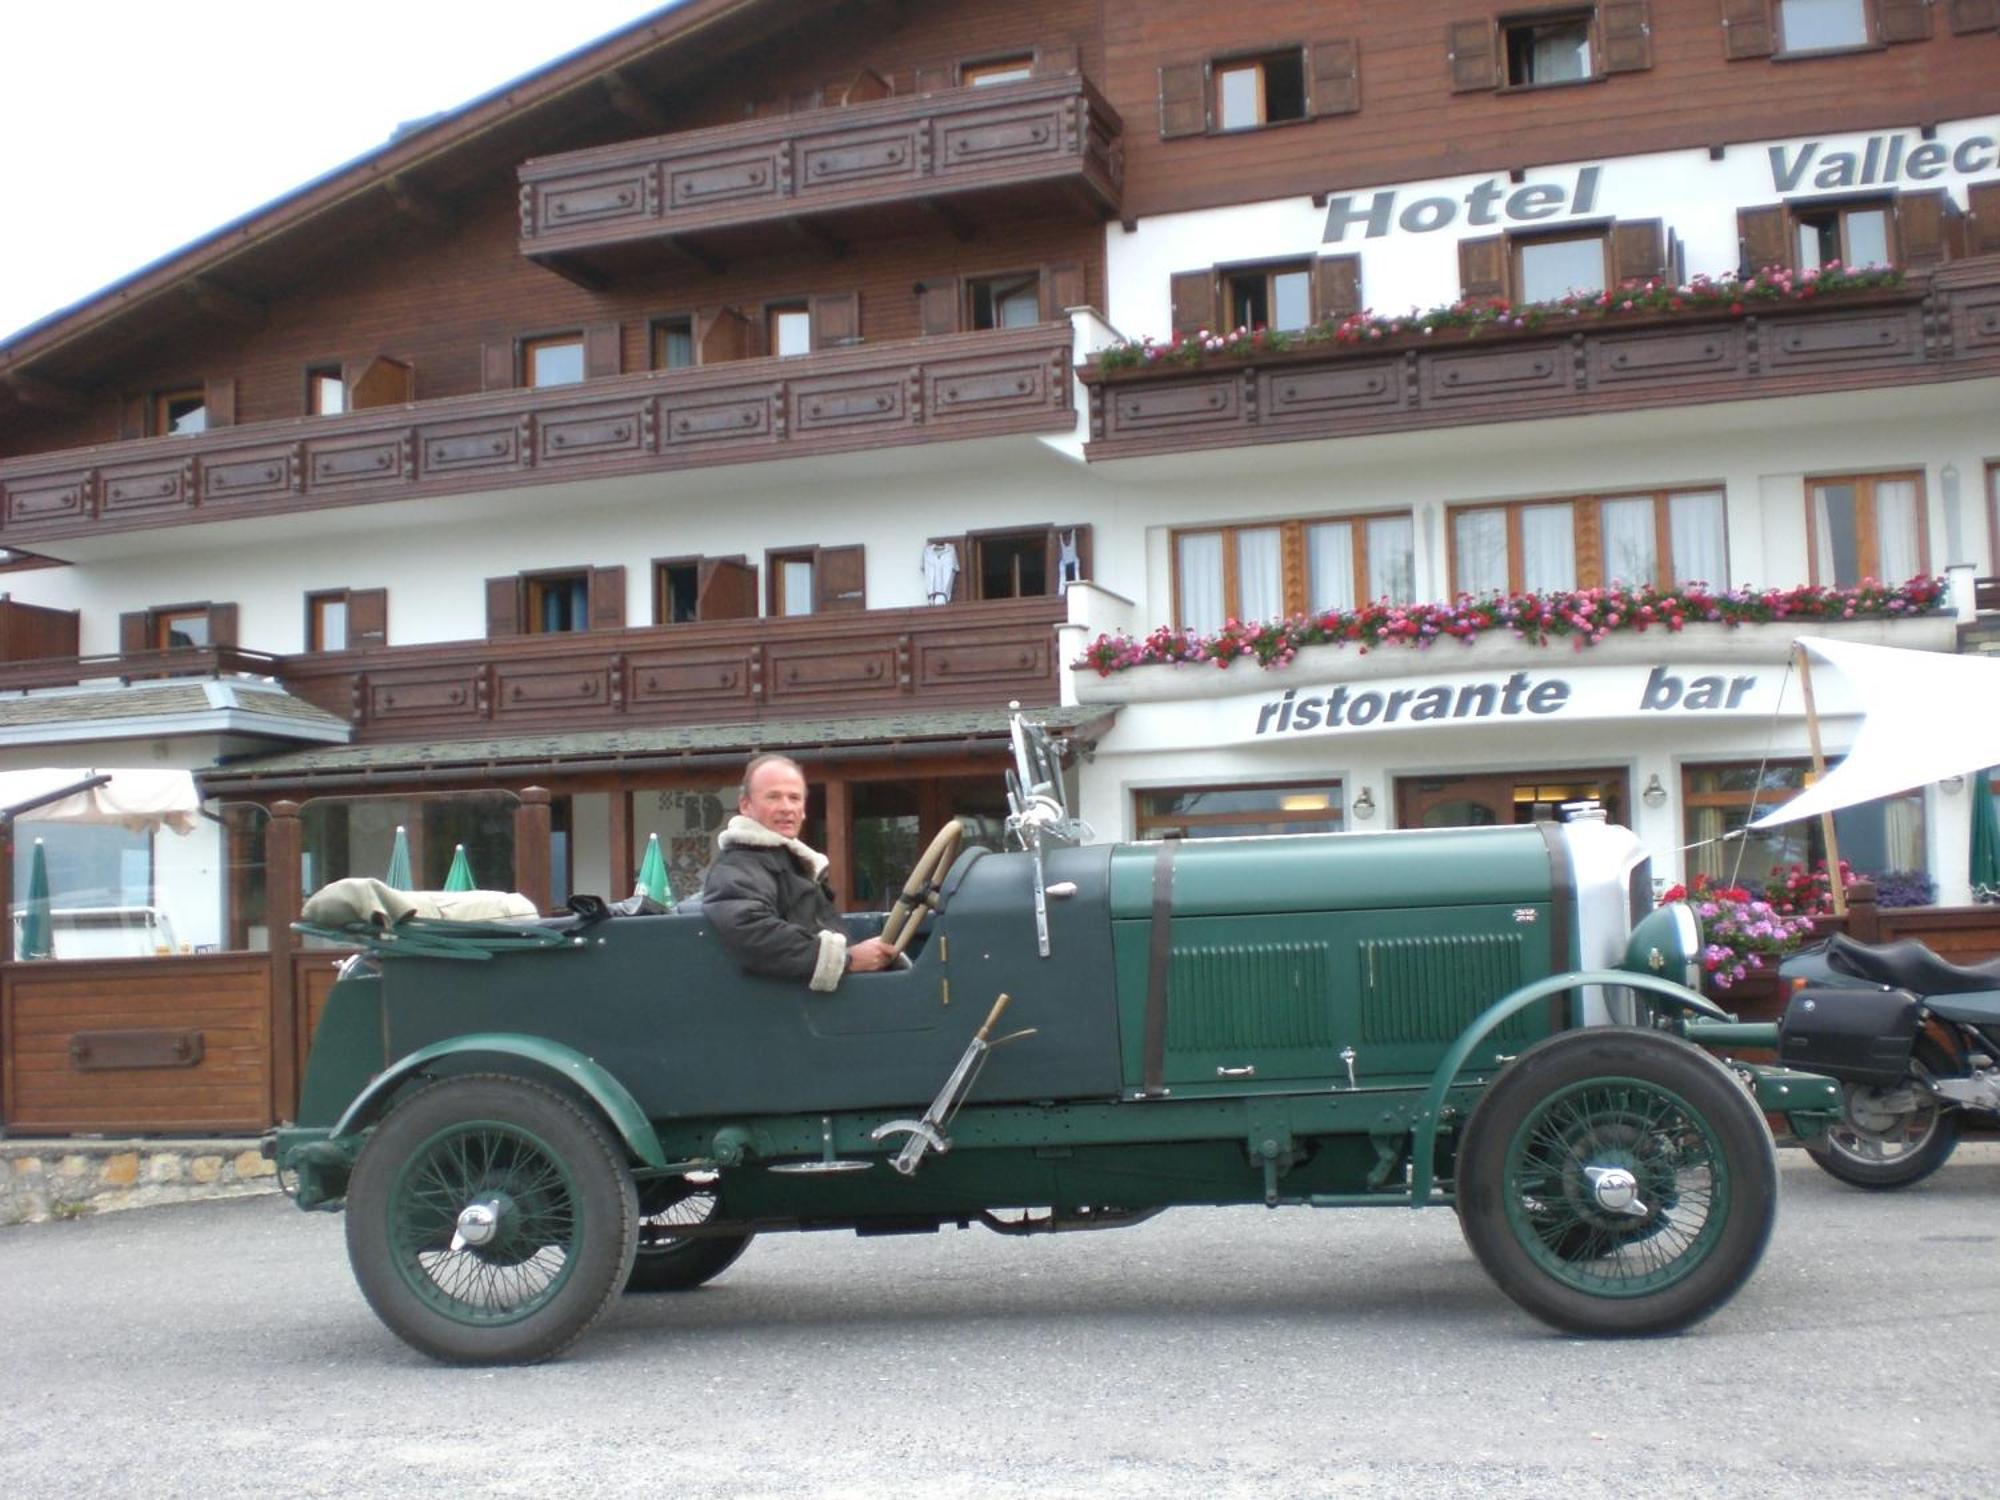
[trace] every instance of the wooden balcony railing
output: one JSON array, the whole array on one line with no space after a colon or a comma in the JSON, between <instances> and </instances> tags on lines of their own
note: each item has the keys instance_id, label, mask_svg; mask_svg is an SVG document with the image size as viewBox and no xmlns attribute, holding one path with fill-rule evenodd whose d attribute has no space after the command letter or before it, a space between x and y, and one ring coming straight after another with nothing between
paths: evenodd
<instances>
[{"instance_id":1,"label":"wooden balcony railing","mask_svg":"<svg viewBox=\"0 0 2000 1500\"><path fill-rule=\"evenodd\" d=\"M1465 338L1459 329L1357 345L1315 344L1249 358L1213 357L1200 368L1169 364L1107 369L1094 363L1079 373L1089 390L1091 459L1714 402L1987 377L2000 374L2000 256L1950 264L1895 291L1764 306L1745 316L1691 313L1643 320L1616 318Z\"/></svg>"},{"instance_id":2,"label":"wooden balcony railing","mask_svg":"<svg viewBox=\"0 0 2000 1500\"><path fill-rule=\"evenodd\" d=\"M290 514L304 510L1012 433L1068 431L1075 424L1068 325L1044 324L608 378L564 386L500 391L331 416L214 429L198 435L159 437L0 461L0 544L33 551L51 541L187 523Z\"/></svg>"},{"instance_id":3,"label":"wooden balcony railing","mask_svg":"<svg viewBox=\"0 0 2000 1500\"><path fill-rule=\"evenodd\" d=\"M837 714L844 716L945 707L1055 702L1059 690L1055 627L1066 615L1060 597L794 617L778 617L335 652L284 658L276 671L292 693L354 723L356 744Z\"/></svg>"},{"instance_id":4,"label":"wooden balcony railing","mask_svg":"<svg viewBox=\"0 0 2000 1500\"><path fill-rule=\"evenodd\" d=\"M903 205L951 210L982 194L1031 214L1082 213L1094 219L1116 217L1122 198L1121 120L1086 78L1073 74L981 88L958 88L645 139L530 160L519 167L522 254L588 282L636 264L657 266L662 248L714 261L767 243L750 233L793 222L823 242L890 231L882 211Z\"/></svg>"},{"instance_id":5,"label":"wooden balcony railing","mask_svg":"<svg viewBox=\"0 0 2000 1500\"><path fill-rule=\"evenodd\" d=\"M110 655L54 657L0 663L0 692L67 686L96 681L126 683L164 679L232 674L266 677L277 676L283 658L230 646L186 647Z\"/></svg>"}]
</instances>

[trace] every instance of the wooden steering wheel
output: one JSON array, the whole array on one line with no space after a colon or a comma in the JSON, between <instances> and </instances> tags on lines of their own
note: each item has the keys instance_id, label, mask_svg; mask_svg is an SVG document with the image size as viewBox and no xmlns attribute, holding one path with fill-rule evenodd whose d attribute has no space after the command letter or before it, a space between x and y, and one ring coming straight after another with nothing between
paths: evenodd
<instances>
[{"instance_id":1,"label":"wooden steering wheel","mask_svg":"<svg viewBox=\"0 0 2000 1500\"><path fill-rule=\"evenodd\" d=\"M947 871L959 848L963 835L962 825L955 817L944 824L917 862L885 921L880 937L897 954L903 953L914 937L925 911L936 910L934 879Z\"/></svg>"}]
</instances>

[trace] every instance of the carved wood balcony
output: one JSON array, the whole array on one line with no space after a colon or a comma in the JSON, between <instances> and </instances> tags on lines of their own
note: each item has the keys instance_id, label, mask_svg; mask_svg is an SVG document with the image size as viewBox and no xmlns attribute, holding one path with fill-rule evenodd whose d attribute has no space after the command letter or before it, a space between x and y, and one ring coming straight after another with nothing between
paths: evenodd
<instances>
[{"instance_id":1,"label":"carved wood balcony","mask_svg":"<svg viewBox=\"0 0 2000 1500\"><path fill-rule=\"evenodd\" d=\"M1069 431L1074 425L1070 330L1064 323L853 347L787 358L760 358L352 412L110 444L0 461L0 544L34 551L62 538L96 537L160 526L289 514L312 509L996 435Z\"/></svg>"},{"instance_id":2,"label":"carved wood balcony","mask_svg":"<svg viewBox=\"0 0 2000 1500\"><path fill-rule=\"evenodd\" d=\"M786 717L1028 703L1051 704L1059 697L1056 624L1065 618L1065 600L1055 597L837 614L752 619L333 652L282 658L275 671L291 693L355 724L355 743L461 739L514 734L680 724L746 722Z\"/></svg>"},{"instance_id":3,"label":"carved wood balcony","mask_svg":"<svg viewBox=\"0 0 2000 1500\"><path fill-rule=\"evenodd\" d=\"M1245 358L1211 356L1200 368L1166 364L1108 369L1093 363L1078 371L1089 392L1091 438L1085 452L1094 460L1247 445L1945 381L2000 376L2000 256L1949 264L1901 289L1782 304L1757 304L1743 317L1722 312L1589 320L1558 329L1400 336L1379 343L1311 345Z\"/></svg>"},{"instance_id":4,"label":"carved wood balcony","mask_svg":"<svg viewBox=\"0 0 2000 1500\"><path fill-rule=\"evenodd\" d=\"M628 142L531 160L520 166L521 254L588 284L679 255L717 266L741 254L768 253L770 228L782 224L829 248L908 232L940 217L958 227L967 216L1115 218L1121 201L1121 120L1085 78L1074 74L978 88L958 88Z\"/></svg>"},{"instance_id":5,"label":"carved wood balcony","mask_svg":"<svg viewBox=\"0 0 2000 1500\"><path fill-rule=\"evenodd\" d=\"M84 682L129 683L176 678L233 675L264 677L275 676L283 658L232 646L178 647L120 654L44 657L0 663L0 691L23 691L41 688L74 686Z\"/></svg>"}]
</instances>

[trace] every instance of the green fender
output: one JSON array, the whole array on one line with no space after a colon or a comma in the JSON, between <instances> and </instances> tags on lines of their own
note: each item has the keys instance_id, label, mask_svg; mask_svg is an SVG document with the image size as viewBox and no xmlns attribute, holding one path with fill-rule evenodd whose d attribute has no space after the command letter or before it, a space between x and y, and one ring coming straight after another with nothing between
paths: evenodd
<instances>
[{"instance_id":1,"label":"green fender","mask_svg":"<svg viewBox=\"0 0 2000 1500\"><path fill-rule=\"evenodd\" d=\"M1435 1071L1421 1103L1414 1131L1410 1201L1413 1206L1425 1206L1433 1189L1435 1145L1445 1094L1473 1051L1501 1024L1527 1007L1564 991L1590 986L1618 987L1647 992L1667 998L1678 1008L1717 1021L1727 1022L1733 1018L1700 994L1681 985L1654 976L1618 971L1575 971L1539 981L1509 993L1482 1012L1459 1037Z\"/></svg>"},{"instance_id":2,"label":"green fender","mask_svg":"<svg viewBox=\"0 0 2000 1500\"><path fill-rule=\"evenodd\" d=\"M374 1079L351 1103L330 1131L330 1139L341 1141L374 1122L387 1098L402 1082L440 1058L482 1054L507 1056L530 1061L565 1078L603 1111L634 1156L650 1168L662 1168L669 1164L652 1125L631 1093L604 1067L572 1048L547 1039L510 1033L478 1033L459 1036L428 1045L404 1057Z\"/></svg>"}]
</instances>

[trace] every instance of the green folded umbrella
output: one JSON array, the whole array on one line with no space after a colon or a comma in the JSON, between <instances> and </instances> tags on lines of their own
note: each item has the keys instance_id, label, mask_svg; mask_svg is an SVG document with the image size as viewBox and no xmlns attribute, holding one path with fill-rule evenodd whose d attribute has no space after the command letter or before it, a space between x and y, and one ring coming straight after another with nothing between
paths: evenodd
<instances>
[{"instance_id":1,"label":"green folded umbrella","mask_svg":"<svg viewBox=\"0 0 2000 1500\"><path fill-rule=\"evenodd\" d=\"M446 892L468 891L478 889L469 865L464 845L456 845L453 859L442 888Z\"/></svg>"},{"instance_id":2,"label":"green folded umbrella","mask_svg":"<svg viewBox=\"0 0 2000 1500\"><path fill-rule=\"evenodd\" d=\"M408 890L413 888L409 847L405 826L398 825L395 830L392 851L384 882L393 889Z\"/></svg>"},{"instance_id":3,"label":"green folded umbrella","mask_svg":"<svg viewBox=\"0 0 2000 1500\"><path fill-rule=\"evenodd\" d=\"M53 943L50 888L43 841L37 837L33 844L27 895L20 942L21 958L45 958L53 956Z\"/></svg>"},{"instance_id":4,"label":"green folded umbrella","mask_svg":"<svg viewBox=\"0 0 2000 1500\"><path fill-rule=\"evenodd\" d=\"M639 870L635 894L643 894L671 910L676 906L657 833L649 835L648 845Z\"/></svg>"},{"instance_id":5,"label":"green folded umbrella","mask_svg":"<svg viewBox=\"0 0 2000 1500\"><path fill-rule=\"evenodd\" d=\"M1970 878L1975 899L2000 900L2000 822L1996 822L1996 813L1989 771L1983 770L1975 774L1972 801L1972 828L1970 846Z\"/></svg>"}]
</instances>

